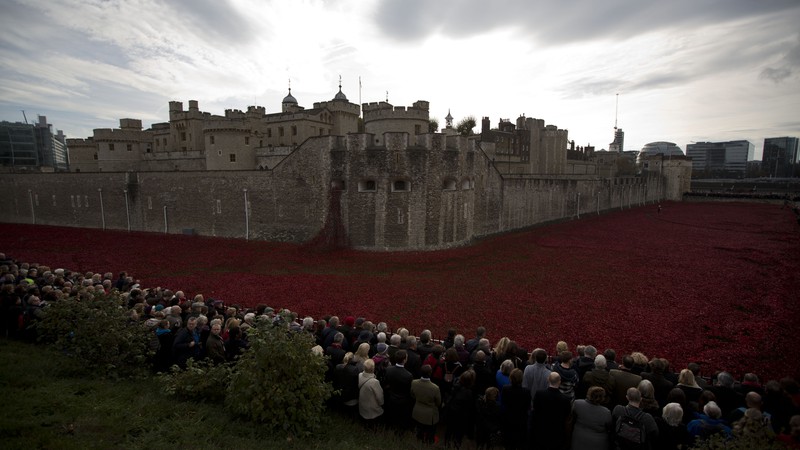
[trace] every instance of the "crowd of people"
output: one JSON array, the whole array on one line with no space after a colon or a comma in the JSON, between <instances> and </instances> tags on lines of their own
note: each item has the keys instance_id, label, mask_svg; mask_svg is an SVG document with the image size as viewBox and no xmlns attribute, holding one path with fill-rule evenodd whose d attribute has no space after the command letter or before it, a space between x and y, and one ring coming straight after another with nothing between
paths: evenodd
<instances>
[{"instance_id":1,"label":"crowd of people","mask_svg":"<svg viewBox=\"0 0 800 450\"><path fill-rule=\"evenodd\" d=\"M414 430L419 439L429 444L442 440L445 445L459 448L467 438L481 448L604 449L626 448L681 449L717 434L726 439L753 438L760 442L782 441L789 448L800 448L800 387L792 377L764 382L752 372L737 380L727 371L704 377L696 363L675 369L663 358L649 358L638 351L619 357L613 349L600 350L589 344L572 347L561 341L550 351L539 347L529 352L507 337L492 339L482 326L468 339L451 329L443 340L434 340L429 330L422 330L417 337L405 328L391 330L387 324L354 317L300 318L296 313L260 305L251 309L198 295L189 298L183 291L143 287L127 273L83 273L15 261L0 252L0 335L7 338L35 339L35 323L46 315L48 305L66 298L118 292L127 304L129 322L148 329L154 371L167 371L174 365L184 368L190 359L207 359L215 363L233 363L248 347L248 330L264 320L291 333L308 333L315 344L311 351L327 358L326 378L337 390L329 405L372 429L383 426L401 433Z\"/></svg>"}]
</instances>

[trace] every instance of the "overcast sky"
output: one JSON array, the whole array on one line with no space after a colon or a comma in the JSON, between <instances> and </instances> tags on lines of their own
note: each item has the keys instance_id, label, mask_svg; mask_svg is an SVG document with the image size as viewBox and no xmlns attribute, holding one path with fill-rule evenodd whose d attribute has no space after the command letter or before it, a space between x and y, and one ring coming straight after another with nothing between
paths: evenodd
<instances>
[{"instance_id":1,"label":"overcast sky","mask_svg":"<svg viewBox=\"0 0 800 450\"><path fill-rule=\"evenodd\" d=\"M616 93L619 97L618 125L625 131L625 150L637 150L650 141L672 141L684 149L692 141L750 139L760 160L764 137L800 136L800 0L557 0L353 0L331 1L204 0L157 1L145 0L4 0L0 6L0 120L21 121L23 109L31 122L39 114L70 137L90 137L93 128L116 127L120 118L140 118L146 126L168 120L168 101L198 100L201 110L216 114L257 104L277 113L291 78L292 93L305 108L334 97L341 75L343 91L353 103L385 100L404 107L418 100L430 101L431 117L443 124L449 109L457 121L466 116L489 117L494 127L500 118L513 120L523 114L569 130L569 139L605 150L613 138Z\"/></svg>"}]
</instances>

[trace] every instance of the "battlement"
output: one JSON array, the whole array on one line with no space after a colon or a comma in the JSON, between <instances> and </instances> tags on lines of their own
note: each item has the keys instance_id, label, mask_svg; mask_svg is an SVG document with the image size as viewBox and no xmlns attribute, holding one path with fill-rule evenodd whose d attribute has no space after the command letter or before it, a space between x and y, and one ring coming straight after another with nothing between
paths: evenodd
<instances>
[{"instance_id":1,"label":"battlement","mask_svg":"<svg viewBox=\"0 0 800 450\"><path fill-rule=\"evenodd\" d=\"M383 119L396 120L408 119L415 120L429 120L429 102L425 101L417 101L411 107L399 106L394 106L387 102L376 102L364 104L362 108L364 115L364 121L365 123L371 120L385 120Z\"/></svg>"}]
</instances>

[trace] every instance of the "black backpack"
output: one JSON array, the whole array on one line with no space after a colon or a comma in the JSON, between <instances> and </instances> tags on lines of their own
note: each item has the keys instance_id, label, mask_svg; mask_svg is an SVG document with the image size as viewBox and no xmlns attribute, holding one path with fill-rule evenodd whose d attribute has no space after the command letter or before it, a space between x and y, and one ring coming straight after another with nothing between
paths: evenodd
<instances>
[{"instance_id":1,"label":"black backpack","mask_svg":"<svg viewBox=\"0 0 800 450\"><path fill-rule=\"evenodd\" d=\"M620 448L624 450L629 449L639 449L645 447L646 434L645 425L642 419L644 412L640 411L631 411L626 405L625 410L625 414L618 418L615 428L615 433L616 441Z\"/></svg>"}]
</instances>

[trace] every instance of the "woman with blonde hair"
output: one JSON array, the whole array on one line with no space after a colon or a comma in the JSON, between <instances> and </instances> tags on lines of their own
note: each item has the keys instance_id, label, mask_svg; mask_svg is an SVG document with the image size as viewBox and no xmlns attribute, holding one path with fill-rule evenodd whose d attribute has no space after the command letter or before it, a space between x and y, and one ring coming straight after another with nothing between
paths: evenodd
<instances>
[{"instance_id":1,"label":"woman with blonde hair","mask_svg":"<svg viewBox=\"0 0 800 450\"><path fill-rule=\"evenodd\" d=\"M353 357L353 361L356 365L358 369L359 373L364 371L364 365L365 361L370 359L369 355L370 345L369 343L364 342L359 345Z\"/></svg>"},{"instance_id":2,"label":"woman with blonde hair","mask_svg":"<svg viewBox=\"0 0 800 450\"><path fill-rule=\"evenodd\" d=\"M692 402L698 402L700 395L702 394L703 390L696 382L693 372L688 369L682 369L679 375L677 387L681 389L686 395L687 401Z\"/></svg>"},{"instance_id":3,"label":"woman with blonde hair","mask_svg":"<svg viewBox=\"0 0 800 450\"><path fill-rule=\"evenodd\" d=\"M630 368L632 372L640 376L642 372L647 371L649 361L647 357L643 353L639 352L634 352L630 354L634 361L634 365Z\"/></svg>"}]
</instances>

